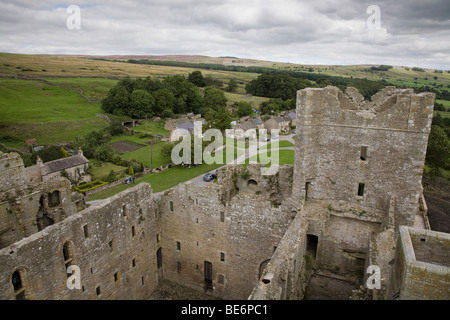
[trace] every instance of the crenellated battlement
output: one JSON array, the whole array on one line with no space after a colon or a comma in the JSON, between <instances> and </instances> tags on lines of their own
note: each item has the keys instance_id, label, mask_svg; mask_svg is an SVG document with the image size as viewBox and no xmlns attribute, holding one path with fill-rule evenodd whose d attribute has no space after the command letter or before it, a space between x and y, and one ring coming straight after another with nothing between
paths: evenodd
<instances>
[{"instance_id":1,"label":"crenellated battlement","mask_svg":"<svg viewBox=\"0 0 450 320\"><path fill-rule=\"evenodd\" d=\"M412 89L398 89L394 87L387 87L373 96L371 101L365 101L362 95L355 88L349 87L344 93L337 87L328 86L324 88L308 88L298 92L297 101L297 110L298 124L313 126L346 126L418 132L429 132L432 119L435 95L431 93L425 93L415 94Z\"/></svg>"}]
</instances>

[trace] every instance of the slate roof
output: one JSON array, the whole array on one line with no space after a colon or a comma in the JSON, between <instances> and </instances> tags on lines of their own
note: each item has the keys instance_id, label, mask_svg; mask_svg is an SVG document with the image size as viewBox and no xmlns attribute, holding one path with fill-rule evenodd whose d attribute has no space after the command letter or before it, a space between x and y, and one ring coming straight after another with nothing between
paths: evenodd
<instances>
[{"instance_id":1,"label":"slate roof","mask_svg":"<svg viewBox=\"0 0 450 320\"><path fill-rule=\"evenodd\" d=\"M296 119L296 113L294 112L289 112L287 116L292 120Z\"/></svg>"},{"instance_id":2,"label":"slate roof","mask_svg":"<svg viewBox=\"0 0 450 320\"><path fill-rule=\"evenodd\" d=\"M252 122L257 125L265 123L259 118L254 118Z\"/></svg>"},{"instance_id":3,"label":"slate roof","mask_svg":"<svg viewBox=\"0 0 450 320\"><path fill-rule=\"evenodd\" d=\"M186 122L181 124L180 124L176 127L179 129L184 129L188 131L189 133L193 133L194 131L194 123L192 122Z\"/></svg>"},{"instance_id":4,"label":"slate roof","mask_svg":"<svg viewBox=\"0 0 450 320\"><path fill-rule=\"evenodd\" d=\"M61 170L75 167L89 163L89 160L83 156L79 155L75 155L67 158L64 158L43 163L42 173L45 175L55 172L61 171Z\"/></svg>"}]
</instances>

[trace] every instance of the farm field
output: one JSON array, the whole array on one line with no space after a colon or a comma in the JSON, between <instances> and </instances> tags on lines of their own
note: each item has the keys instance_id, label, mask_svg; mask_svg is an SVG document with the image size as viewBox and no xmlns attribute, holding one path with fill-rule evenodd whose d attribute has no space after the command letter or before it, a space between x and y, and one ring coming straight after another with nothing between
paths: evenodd
<instances>
[{"instance_id":1,"label":"farm field","mask_svg":"<svg viewBox=\"0 0 450 320\"><path fill-rule=\"evenodd\" d=\"M88 103L76 91L55 87L39 81L32 81L12 79L0 79L0 127L0 141L11 147L22 147L26 139L36 138L39 144L50 144L60 142L72 141L78 136L86 134L91 131L103 128L108 125L106 121L94 115L102 112L100 103Z\"/></svg>"}]
</instances>

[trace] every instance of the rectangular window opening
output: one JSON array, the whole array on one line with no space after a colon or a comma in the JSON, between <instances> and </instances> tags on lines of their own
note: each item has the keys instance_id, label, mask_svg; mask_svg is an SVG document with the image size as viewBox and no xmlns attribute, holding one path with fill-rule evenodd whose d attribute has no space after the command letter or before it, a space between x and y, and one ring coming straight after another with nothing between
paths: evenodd
<instances>
[{"instance_id":1,"label":"rectangular window opening","mask_svg":"<svg viewBox=\"0 0 450 320\"><path fill-rule=\"evenodd\" d=\"M178 240L176 243L176 246L178 251L181 250L181 244Z\"/></svg>"},{"instance_id":2,"label":"rectangular window opening","mask_svg":"<svg viewBox=\"0 0 450 320\"><path fill-rule=\"evenodd\" d=\"M135 226L133 226L131 227L132 237L135 237Z\"/></svg>"},{"instance_id":3,"label":"rectangular window opening","mask_svg":"<svg viewBox=\"0 0 450 320\"><path fill-rule=\"evenodd\" d=\"M169 203L170 211L173 212L173 201L170 201Z\"/></svg>"},{"instance_id":4,"label":"rectangular window opening","mask_svg":"<svg viewBox=\"0 0 450 320\"><path fill-rule=\"evenodd\" d=\"M100 289L100 287L96 287L96 292L97 296L99 296L101 292Z\"/></svg>"},{"instance_id":5,"label":"rectangular window opening","mask_svg":"<svg viewBox=\"0 0 450 320\"><path fill-rule=\"evenodd\" d=\"M220 221L223 222L225 221L225 214L222 210L220 213Z\"/></svg>"},{"instance_id":6,"label":"rectangular window opening","mask_svg":"<svg viewBox=\"0 0 450 320\"><path fill-rule=\"evenodd\" d=\"M220 259L223 263L225 260L225 253L221 252L220 255Z\"/></svg>"},{"instance_id":7,"label":"rectangular window opening","mask_svg":"<svg viewBox=\"0 0 450 320\"><path fill-rule=\"evenodd\" d=\"M367 155L367 151L368 147L366 146L361 146L360 154L360 158L362 161L366 161Z\"/></svg>"},{"instance_id":8,"label":"rectangular window opening","mask_svg":"<svg viewBox=\"0 0 450 320\"><path fill-rule=\"evenodd\" d=\"M117 271L114 275L114 281L116 282L120 280L120 273L118 272Z\"/></svg>"},{"instance_id":9,"label":"rectangular window opening","mask_svg":"<svg viewBox=\"0 0 450 320\"><path fill-rule=\"evenodd\" d=\"M364 196L364 190L365 184L363 183L359 183L358 190L358 196Z\"/></svg>"},{"instance_id":10,"label":"rectangular window opening","mask_svg":"<svg viewBox=\"0 0 450 320\"><path fill-rule=\"evenodd\" d=\"M177 272L180 273L181 271L181 262L177 262Z\"/></svg>"}]
</instances>

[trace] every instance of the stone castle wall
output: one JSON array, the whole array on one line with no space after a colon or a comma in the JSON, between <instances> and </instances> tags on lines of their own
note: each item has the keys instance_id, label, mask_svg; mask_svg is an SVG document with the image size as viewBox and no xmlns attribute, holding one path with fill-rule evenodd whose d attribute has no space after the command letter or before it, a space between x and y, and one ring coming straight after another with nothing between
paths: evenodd
<instances>
[{"instance_id":1,"label":"stone castle wall","mask_svg":"<svg viewBox=\"0 0 450 320\"><path fill-rule=\"evenodd\" d=\"M289 181L269 181L260 174L260 166L249 166L243 171L241 166L231 166L219 175L219 183L203 187L196 186L191 183L180 184L163 195L161 201L164 277L169 279L201 290L205 289L205 261L212 263L212 294L224 299L247 299L257 282L264 267L270 259L293 218L294 214L284 210L282 205L263 196L263 190L282 188L289 185ZM291 168L280 168L280 176L286 175ZM222 181L231 185L223 187ZM230 198L229 189L234 192Z\"/></svg>"},{"instance_id":2,"label":"stone castle wall","mask_svg":"<svg viewBox=\"0 0 450 320\"><path fill-rule=\"evenodd\" d=\"M153 201L150 186L146 184L140 184L111 198L100 204L91 207L69 217L57 224L49 226L43 230L0 250L0 290L2 299L15 299L16 293L11 283L14 272L19 270L27 299L143 299L153 291L158 282L158 275L156 254L158 247L155 235L159 232L157 218L157 207ZM66 259L63 250L65 243L70 243L71 258L69 263L80 267L82 288L70 290L67 286Z\"/></svg>"},{"instance_id":3,"label":"stone castle wall","mask_svg":"<svg viewBox=\"0 0 450 320\"><path fill-rule=\"evenodd\" d=\"M450 254L448 249L450 244L450 234L427 230L419 230L402 226L400 232L397 242L395 258L395 265L392 269L391 279L385 299L418 300L416 299L435 300L448 300L450 297L449 287L450 281Z\"/></svg>"}]
</instances>

